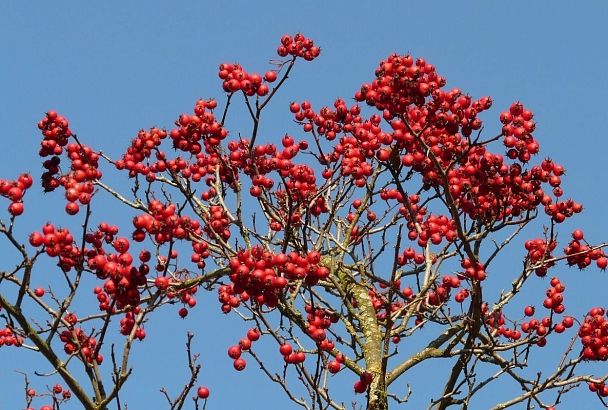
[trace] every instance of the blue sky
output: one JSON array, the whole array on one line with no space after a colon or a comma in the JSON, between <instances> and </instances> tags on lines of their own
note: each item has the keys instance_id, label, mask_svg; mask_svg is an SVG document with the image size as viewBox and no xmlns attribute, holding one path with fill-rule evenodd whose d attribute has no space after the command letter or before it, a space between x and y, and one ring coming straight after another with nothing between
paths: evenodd
<instances>
[{"instance_id":1,"label":"blue sky","mask_svg":"<svg viewBox=\"0 0 608 410\"><path fill-rule=\"evenodd\" d=\"M287 110L288 101L310 99L314 105L331 104L336 97L350 98L361 83L369 81L378 62L392 52L411 53L434 63L451 86L459 87L474 96L490 95L495 102L492 111L484 116L488 123L513 101L520 100L535 112L541 151L566 166L565 193L583 203L586 211L566 227L582 227L591 241L607 240L605 163L608 146L605 123L608 112L608 59L606 52L608 5L600 2L571 3L547 2L306 2L288 3L252 2L152 1L106 2L86 7L83 2L4 1L0 5L0 118L1 125L0 177L12 178L24 170L39 175L37 122L49 108L65 114L82 141L117 157L140 128L156 126L170 127L180 113L190 111L196 98L223 97L216 67L222 62L239 62L249 71L265 72L283 33L303 32L322 47L322 56L312 63L299 65L271 109L262 130L268 139L295 130ZM130 408L160 408L158 389L164 384L177 390L185 374L183 346L185 329L195 329L203 366L201 381L213 390L209 409L289 407L278 387L265 380L254 366L236 375L224 349L244 335L247 326L220 315L214 293L203 297L195 316L176 325L175 311L148 328L149 338L133 358L143 362L128 387ZM605 303L606 276L593 268L582 273L562 268L565 283L574 289L570 307L584 309L585 305ZM0 409L21 407L21 379L13 369L31 370L29 356L23 355L22 362L0 366ZM32 219L22 221L23 234L38 228L56 212L63 219L61 198L43 197L37 187L26 205ZM236 109L230 125L236 130L249 122ZM589 393L573 393L578 401L596 405ZM159 377L170 372L183 372L166 383ZM1 349L0 361L7 364L9 351ZM112 215L119 222L129 222L130 216ZM345 389L351 389L351 380L343 379ZM51 382L37 379L38 387ZM65 408L78 408L75 402Z\"/></svg>"}]
</instances>

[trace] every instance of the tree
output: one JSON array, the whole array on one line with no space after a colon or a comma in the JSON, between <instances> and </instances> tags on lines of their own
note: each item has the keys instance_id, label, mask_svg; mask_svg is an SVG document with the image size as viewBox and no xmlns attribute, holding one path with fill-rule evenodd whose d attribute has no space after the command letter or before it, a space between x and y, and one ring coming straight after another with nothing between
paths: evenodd
<instances>
[{"instance_id":1,"label":"tree","mask_svg":"<svg viewBox=\"0 0 608 410\"><path fill-rule=\"evenodd\" d=\"M349 373L355 393L364 395L367 409L388 409L390 401L404 403L402 376L430 360L450 365L429 408L467 408L485 387L511 379L522 392L500 400L495 410L526 402L545 409L555 408L564 394L583 383L602 400L608 393L604 377L592 375L584 367L588 362L608 360L608 322L604 308L592 307L583 318L568 317L564 303L565 285L557 276L551 278L539 312L531 305L539 300L520 300L522 289L536 277L546 277L557 264L605 269L608 263L601 244L588 243L578 228L558 251L559 224L583 210L581 205L565 196L560 184L565 168L550 159L534 162L539 153L532 112L518 101L501 113L498 135L485 138L480 114L492 106L490 97L475 99L457 88L446 89L446 80L425 60L394 53L380 63L371 82L361 85L350 105L342 98L316 111L308 101L293 102L288 109L304 132L297 138L286 134L279 145L260 141L259 128L263 112L298 63L315 60L321 51L310 38L284 35L277 50L280 58L266 74L248 73L240 64L221 64L218 71L227 97L221 105L214 99L198 99L192 113L179 115L172 130L153 128L139 132L121 158L114 159L86 145L71 131L67 118L50 110L37 125L41 131L42 185L45 192L61 191L67 201L64 212L77 219L72 230L51 221L25 239L15 234L15 225L26 216L23 197L35 181L28 173L0 183L0 192L10 203L0 231L19 263L1 272L0 308L4 324L0 337L3 355L11 348L26 348L41 355L55 368L58 381L47 394L36 392L25 376L27 407L41 397L57 409L73 395L85 409L123 408L119 397L136 365L129 361L131 351L146 338L145 325L161 309L176 309L182 319L196 306L196 292L216 291L221 309L255 325L227 352L238 372L252 361L297 404L307 409L349 407L332 396L332 374ZM487 284L503 251L528 229L539 233L524 242L520 266L510 266L509 288L497 295L487 296ZM195 408L207 405L208 387L196 387L200 366L187 334L186 351L191 376L177 396L163 391L170 409L182 409L192 397ZM551 372L530 376L526 361L542 347L566 338L570 341ZM112 195L120 212L134 212L132 227L96 220L95 196ZM32 286L32 272L43 257L55 261L62 280L44 288ZM251 120L251 131L228 131L229 107L242 99ZM274 340L285 364L273 368L274 362L255 352L255 342L262 337ZM102 175L102 165L129 174L130 192L113 187ZM75 304L89 289L82 284L94 279L97 303Z\"/></svg>"}]
</instances>

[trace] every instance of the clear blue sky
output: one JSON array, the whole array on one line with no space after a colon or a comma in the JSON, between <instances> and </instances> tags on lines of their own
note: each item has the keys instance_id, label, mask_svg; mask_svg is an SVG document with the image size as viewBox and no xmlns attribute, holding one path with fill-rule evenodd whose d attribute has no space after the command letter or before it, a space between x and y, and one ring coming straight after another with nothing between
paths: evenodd
<instances>
[{"instance_id":1,"label":"clear blue sky","mask_svg":"<svg viewBox=\"0 0 608 410\"><path fill-rule=\"evenodd\" d=\"M190 111L196 98L222 97L216 69L220 62L239 62L251 71L264 72L282 34L302 32L316 40L323 50L321 58L312 63L298 66L262 130L268 135L279 135L294 128L285 108L290 100L311 99L316 105L331 104L335 97L350 98L361 83L369 81L378 62L392 52L410 52L435 64L450 84L477 96L491 95L495 104L487 120L518 99L535 112L538 125L536 134L543 153L566 166L565 192L585 204L585 212L568 227L582 226L592 242L608 239L605 209L608 96L608 58L606 52L608 5L603 2L463 2L302 2L108 1L85 7L84 2L3 1L0 5L0 142L0 177L13 178L21 171L42 172L36 153L40 139L35 125L46 110L56 109L70 118L73 130L90 145L117 156L141 127L170 126L180 113ZM174 391L184 380L183 330L196 329L203 366L201 381L213 390L209 409L247 409L290 408L282 393L251 366L242 374L235 373L224 349L244 335L247 326L219 314L215 294L206 296L191 319L176 324L175 312L170 312L156 326L148 326L149 339L137 349L133 360L142 362L127 388L129 409L161 408L158 388L165 385ZM0 349L0 410L22 407L21 379L13 370L32 370L28 355L17 355L5 348ZM565 283L574 289L569 308L583 310L584 305L605 303L606 276L594 269L581 273L562 268ZM29 195L28 211L37 215L21 225L24 233L38 228L56 212L63 218L61 198L42 197L39 188ZM590 409L598 405L588 392L571 395ZM247 121L234 117L232 126L236 129ZM50 381L36 378L34 385L41 388ZM351 389L352 379L342 379L346 390ZM422 376L435 377L430 366ZM6 243L0 244L0 253L4 254ZM75 400L67 409L78 409ZM582 292L584 284L593 286Z\"/></svg>"}]
</instances>

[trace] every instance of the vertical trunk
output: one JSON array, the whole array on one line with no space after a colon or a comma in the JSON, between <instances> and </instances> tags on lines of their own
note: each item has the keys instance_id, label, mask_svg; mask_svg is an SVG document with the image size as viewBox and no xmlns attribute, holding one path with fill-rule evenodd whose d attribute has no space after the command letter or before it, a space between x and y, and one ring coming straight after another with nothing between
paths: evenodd
<instances>
[{"instance_id":1,"label":"vertical trunk","mask_svg":"<svg viewBox=\"0 0 608 410\"><path fill-rule=\"evenodd\" d=\"M352 292L359 306L359 321L365 340L362 348L364 357L366 364L366 371L372 374L373 377L368 389L367 410L388 410L386 379L383 367L383 334L378 323L376 313L370 298L368 288L359 284L352 286Z\"/></svg>"},{"instance_id":2,"label":"vertical trunk","mask_svg":"<svg viewBox=\"0 0 608 410\"><path fill-rule=\"evenodd\" d=\"M376 380L373 380L369 388L368 395L367 406L367 410L388 410L388 400L385 379L382 374L382 377L376 377Z\"/></svg>"}]
</instances>

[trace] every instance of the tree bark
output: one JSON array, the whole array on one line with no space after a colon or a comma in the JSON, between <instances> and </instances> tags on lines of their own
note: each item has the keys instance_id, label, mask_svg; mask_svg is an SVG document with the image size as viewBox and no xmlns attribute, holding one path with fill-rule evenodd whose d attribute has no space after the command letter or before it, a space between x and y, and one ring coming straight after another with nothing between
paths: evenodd
<instances>
[{"instance_id":1,"label":"tree bark","mask_svg":"<svg viewBox=\"0 0 608 410\"><path fill-rule=\"evenodd\" d=\"M368 395L367 406L367 410L388 410L388 403L387 390L385 381L384 377L377 377L377 380L373 380L369 388Z\"/></svg>"}]
</instances>

